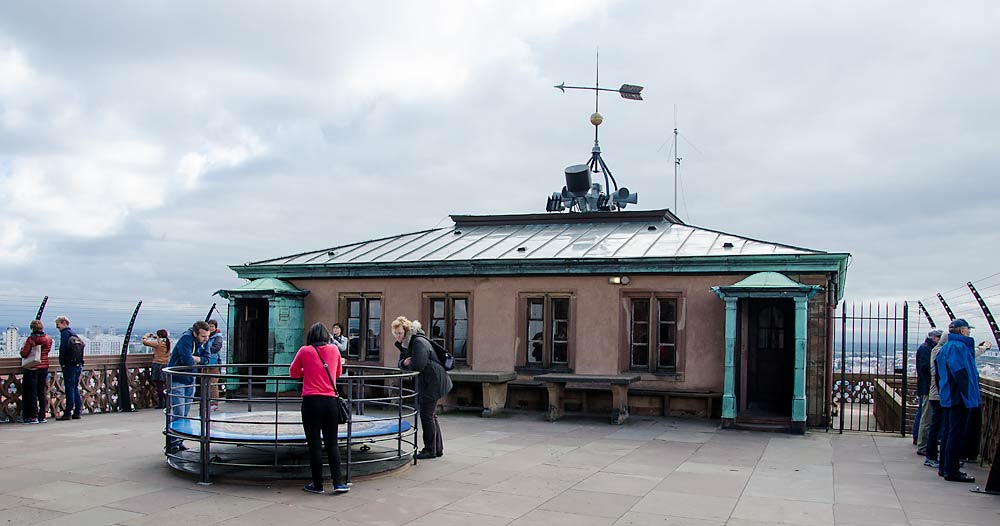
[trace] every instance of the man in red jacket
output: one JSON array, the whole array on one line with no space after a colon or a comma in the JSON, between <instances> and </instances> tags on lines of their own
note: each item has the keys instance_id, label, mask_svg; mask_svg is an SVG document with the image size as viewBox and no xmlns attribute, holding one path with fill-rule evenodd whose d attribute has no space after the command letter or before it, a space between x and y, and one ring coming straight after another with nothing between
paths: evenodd
<instances>
[{"instance_id":1,"label":"man in red jacket","mask_svg":"<svg viewBox=\"0 0 1000 526\"><path fill-rule=\"evenodd\" d=\"M23 424L35 424L48 422L46 416L48 401L48 383L49 354L52 348L53 340L43 332L43 323L39 320L30 321L31 334L26 340L20 352L21 358L28 358L36 346L40 347L39 361L35 364L23 368L22 381L23 394L22 399L22 406Z\"/></svg>"}]
</instances>

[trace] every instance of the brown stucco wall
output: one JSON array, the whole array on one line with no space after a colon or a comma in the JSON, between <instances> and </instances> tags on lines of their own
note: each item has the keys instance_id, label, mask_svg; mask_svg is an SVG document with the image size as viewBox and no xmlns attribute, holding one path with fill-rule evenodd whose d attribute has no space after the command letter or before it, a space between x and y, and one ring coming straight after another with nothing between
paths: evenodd
<instances>
[{"instance_id":1,"label":"brown stucco wall","mask_svg":"<svg viewBox=\"0 0 1000 526\"><path fill-rule=\"evenodd\" d=\"M626 343L628 292L650 291L679 294L679 375L642 374L642 381L632 386L638 390L660 390L667 389L721 392L723 388L724 326L724 303L709 290L713 286L734 284L749 274L727 275L632 275L629 285L610 284L607 276L395 278L391 279L316 279L291 281L295 286L311 292L305 299L305 327L319 321L328 325L340 319L340 294L379 293L382 297L382 365L395 366L397 355L388 324L398 315L420 320L424 294L433 293L470 293L470 367L478 371L513 371L524 343L519 324L522 314L518 296L528 293L568 293L572 294L571 346L571 368L579 374L615 374L627 369L627 348ZM807 400L810 423L816 424L825 410L814 402L824 400L826 356L825 293L820 293L810 301L807 356ZM788 274L790 278L805 284L827 285L826 276Z\"/></svg>"}]
</instances>

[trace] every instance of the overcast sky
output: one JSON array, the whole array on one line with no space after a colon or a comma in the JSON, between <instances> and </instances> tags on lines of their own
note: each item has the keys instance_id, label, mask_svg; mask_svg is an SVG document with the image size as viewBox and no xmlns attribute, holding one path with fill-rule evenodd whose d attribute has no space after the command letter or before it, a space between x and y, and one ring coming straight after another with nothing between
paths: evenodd
<instances>
[{"instance_id":1,"label":"overcast sky","mask_svg":"<svg viewBox=\"0 0 1000 526\"><path fill-rule=\"evenodd\" d=\"M83 304L88 297L123 306L141 298L167 312L205 311L215 290L242 284L226 266L447 224L447 214L541 213L547 195L562 188L564 166L587 161L592 143L592 97L580 92L559 93L552 85L593 83L595 49L600 48L602 85L645 85L642 103L602 96L601 146L618 182L640 193L638 209L674 208L670 137L675 105L681 134L682 173L678 215L690 224L766 240L853 254L846 291L849 298L921 298L997 273L996 199L1000 188L1000 5L995 2L757 2L656 1L456 2L4 2L0 9L0 320L45 294Z\"/></svg>"}]
</instances>

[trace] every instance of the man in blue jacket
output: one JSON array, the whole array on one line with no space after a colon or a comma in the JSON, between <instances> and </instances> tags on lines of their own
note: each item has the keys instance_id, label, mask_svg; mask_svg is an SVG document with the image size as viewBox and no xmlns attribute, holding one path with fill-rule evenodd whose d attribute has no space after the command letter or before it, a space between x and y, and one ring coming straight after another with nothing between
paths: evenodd
<instances>
[{"instance_id":1,"label":"man in blue jacket","mask_svg":"<svg viewBox=\"0 0 1000 526\"><path fill-rule=\"evenodd\" d=\"M969 410L981 406L978 378L978 370L975 363L974 339L969 336L971 328L966 320L960 318L952 321L949 326L948 340L942 347L935 358L940 395L940 404L944 414L941 446L942 454L939 473L948 481L967 482L974 482L975 479L960 470L959 458L964 448L966 427Z\"/></svg>"},{"instance_id":2,"label":"man in blue jacket","mask_svg":"<svg viewBox=\"0 0 1000 526\"><path fill-rule=\"evenodd\" d=\"M202 356L208 352L205 346L210 334L209 325L203 321L197 321L192 328L184 332L174 345L169 358L168 367L188 367L196 365L202 362ZM190 409L195 390L194 377L183 374L171 374L169 395L170 405L170 426L178 425L183 426ZM183 440L178 437L168 436L168 453L177 453L187 449L183 444Z\"/></svg>"}]
</instances>

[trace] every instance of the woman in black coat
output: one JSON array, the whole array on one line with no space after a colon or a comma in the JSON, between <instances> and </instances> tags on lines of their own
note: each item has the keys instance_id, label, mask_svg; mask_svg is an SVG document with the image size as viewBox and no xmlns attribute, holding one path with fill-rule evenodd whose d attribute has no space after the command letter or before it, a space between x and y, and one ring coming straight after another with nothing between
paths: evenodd
<instances>
[{"instance_id":1,"label":"woman in black coat","mask_svg":"<svg viewBox=\"0 0 1000 526\"><path fill-rule=\"evenodd\" d=\"M443 456L443 440L436 415L437 401L452 389L452 382L423 331L418 321L411 321L401 315L391 323L392 334L396 340L395 346L400 350L399 369L419 372L417 380L417 400L424 447L416 456L417 459L429 459Z\"/></svg>"}]
</instances>

